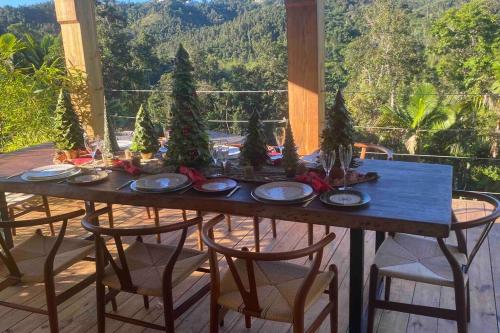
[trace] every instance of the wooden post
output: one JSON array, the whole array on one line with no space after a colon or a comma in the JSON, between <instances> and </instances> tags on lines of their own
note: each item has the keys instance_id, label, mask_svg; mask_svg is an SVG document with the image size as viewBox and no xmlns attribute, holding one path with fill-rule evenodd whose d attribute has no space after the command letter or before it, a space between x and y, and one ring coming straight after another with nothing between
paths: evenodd
<instances>
[{"instance_id":1,"label":"wooden post","mask_svg":"<svg viewBox=\"0 0 500 333\"><path fill-rule=\"evenodd\" d=\"M299 154L307 154L311 153L319 148L321 131L324 125L325 104L324 91L324 0L285 0L287 15L288 61L288 75L289 115L294 135L295 141L299 147Z\"/></svg>"},{"instance_id":2,"label":"wooden post","mask_svg":"<svg viewBox=\"0 0 500 333\"><path fill-rule=\"evenodd\" d=\"M80 71L84 73L87 83L87 87L86 96L72 96L74 100L83 101L83 107L79 111L81 114L86 112L88 116L87 131L93 134L103 135L104 131L104 94L102 74L99 51L97 41L95 14L95 1L89 0L55 0L55 7L57 19L61 26L61 32L64 48L66 64L69 71Z\"/></svg>"}]
</instances>

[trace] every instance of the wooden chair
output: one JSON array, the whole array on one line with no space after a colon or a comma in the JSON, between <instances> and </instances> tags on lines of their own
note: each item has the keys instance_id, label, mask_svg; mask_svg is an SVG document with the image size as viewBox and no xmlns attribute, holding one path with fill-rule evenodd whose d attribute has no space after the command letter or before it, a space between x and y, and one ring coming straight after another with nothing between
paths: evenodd
<instances>
[{"instance_id":1,"label":"wooden chair","mask_svg":"<svg viewBox=\"0 0 500 333\"><path fill-rule=\"evenodd\" d=\"M218 332L219 324L223 325L223 319L226 312L230 309L244 314L247 329L251 327L251 317L255 317L275 321L292 323L294 333L305 332L304 323L304 314L320 297L325 291L329 296L329 301L310 326L306 332L313 332L317 330L325 318L330 315L331 332L337 332L338 294L338 275L336 265L331 265L328 271L323 272L319 270L323 255L323 248L335 239L335 234L331 233L317 243L307 248L288 252L264 253L251 252L245 247L242 251L222 246L215 242L213 228L224 219L224 215L218 215L203 226L203 239L209 250L211 281L210 332L214 333ZM283 262L311 255L316 254L310 268L290 263ZM223 254L230 269L221 278L218 266L217 253Z\"/></svg>"},{"instance_id":2,"label":"wooden chair","mask_svg":"<svg viewBox=\"0 0 500 333\"><path fill-rule=\"evenodd\" d=\"M6 193L7 204L8 212L8 219L12 221L31 212L38 211L44 212L47 218L51 216L50 207L46 196L41 196L41 203L37 202L36 204L33 200L36 196L31 194L17 193ZM56 235L52 222L49 226L52 236ZM15 237L16 233L16 228L12 228L12 233Z\"/></svg>"},{"instance_id":3,"label":"wooden chair","mask_svg":"<svg viewBox=\"0 0 500 333\"><path fill-rule=\"evenodd\" d=\"M361 149L360 158L361 159L366 159L366 154L372 151L379 153L385 154L387 160L393 160L393 151L385 147L378 145L374 144L360 143L354 143L354 147L357 148Z\"/></svg>"},{"instance_id":4,"label":"wooden chair","mask_svg":"<svg viewBox=\"0 0 500 333\"><path fill-rule=\"evenodd\" d=\"M0 283L0 291L8 287L23 284L43 283L45 287L47 310L40 309L25 305L12 303L0 300L0 305L40 314L48 315L51 333L58 332L58 320L57 307L62 303L95 281L95 273L74 286L60 294L56 296L55 287L55 276L81 260L85 259L94 250L93 242L81 239L69 238L64 238L68 220L84 215L84 209L69 213L41 219L21 221L0 222L0 229L17 227L16 228L32 227L61 222L61 227L57 236L44 236L39 228L32 236L9 250L3 238L0 235L0 245L3 253L0 252L0 260L4 264L0 266L0 275L3 279Z\"/></svg>"},{"instance_id":5,"label":"wooden chair","mask_svg":"<svg viewBox=\"0 0 500 333\"><path fill-rule=\"evenodd\" d=\"M463 222L458 222L454 211L451 230L455 232L457 240L457 245L446 244L443 238L432 239L404 234L392 235L383 242L376 255L374 263L371 268L370 278L368 324L368 331L373 332L375 308L440 318L457 321L458 333L467 333L467 323L470 319L470 298L468 272L474 258L500 214L500 202L492 196L477 193L461 191L454 191L453 197L471 200L478 200L494 206L492 212L484 217ZM390 287L392 278L397 278L447 287L455 288L455 310L399 303L390 301ZM468 253L465 239L464 230L480 226L485 226L472 251ZM378 276L386 277L386 288L384 300L376 300Z\"/></svg>"},{"instance_id":6,"label":"wooden chair","mask_svg":"<svg viewBox=\"0 0 500 333\"><path fill-rule=\"evenodd\" d=\"M96 280L98 332L105 332L105 317L149 328L170 332L174 332L174 321L200 299L209 292L210 283L203 287L180 305L174 309L172 289L195 271L210 272L200 266L206 262L208 257L207 253L183 248L187 236L188 228L202 223L202 217L197 217L188 221L156 227L144 227L123 229L119 228L108 228L97 226L91 223L99 216L108 213L108 208L103 208L90 215L86 216L82 222L82 227L95 235L97 282ZM113 310L117 312L116 295L121 291L143 296L145 308L149 308L149 296L162 298L163 302L165 321L165 327L112 313L105 312L105 306L108 301L112 301ZM178 244L174 246L146 243L142 241L142 236L170 233L178 230L182 231ZM116 259L111 256L103 236L112 236L118 255ZM137 240L124 250L122 238L129 236L137 237ZM111 290L106 294L105 285Z\"/></svg>"}]
</instances>

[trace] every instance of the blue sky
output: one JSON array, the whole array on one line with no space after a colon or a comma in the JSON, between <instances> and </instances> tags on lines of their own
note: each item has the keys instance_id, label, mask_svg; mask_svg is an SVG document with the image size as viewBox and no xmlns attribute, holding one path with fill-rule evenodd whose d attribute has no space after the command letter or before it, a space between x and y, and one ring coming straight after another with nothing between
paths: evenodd
<instances>
[{"instance_id":1,"label":"blue sky","mask_svg":"<svg viewBox=\"0 0 500 333\"><path fill-rule=\"evenodd\" d=\"M46 0L0 0L0 6L4 6L8 5L12 6L29 5L44 2L48 1ZM143 2L147 0L136 0L132 1L126 0L122 0L122 2Z\"/></svg>"}]
</instances>

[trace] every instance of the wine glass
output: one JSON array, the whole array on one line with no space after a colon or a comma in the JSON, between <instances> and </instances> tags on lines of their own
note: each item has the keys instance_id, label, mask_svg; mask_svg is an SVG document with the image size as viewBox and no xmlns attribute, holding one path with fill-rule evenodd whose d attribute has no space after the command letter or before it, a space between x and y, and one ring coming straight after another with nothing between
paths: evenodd
<instances>
[{"instance_id":1,"label":"wine glass","mask_svg":"<svg viewBox=\"0 0 500 333\"><path fill-rule=\"evenodd\" d=\"M284 143L285 139L285 128L281 127L277 127L279 128L275 128L274 132L274 136L277 144L278 144L278 148L280 152L280 154L283 154Z\"/></svg>"},{"instance_id":2,"label":"wine glass","mask_svg":"<svg viewBox=\"0 0 500 333\"><path fill-rule=\"evenodd\" d=\"M341 165L341 167L343 171L343 178L344 186L339 189L342 190L347 190L351 188L347 186L347 172L349 171L349 167L351 163L353 151L352 149L352 145L346 145L348 146L340 145L339 146L339 157Z\"/></svg>"},{"instance_id":3,"label":"wine glass","mask_svg":"<svg viewBox=\"0 0 500 333\"><path fill-rule=\"evenodd\" d=\"M324 170L326 175L325 180L329 181L331 171L335 163L336 157L336 153L335 151L321 150L319 155L321 164Z\"/></svg>"},{"instance_id":4,"label":"wine glass","mask_svg":"<svg viewBox=\"0 0 500 333\"><path fill-rule=\"evenodd\" d=\"M227 163L229 158L229 148L230 148L227 141L221 141L220 149L220 153L222 162L223 172L226 170Z\"/></svg>"},{"instance_id":5,"label":"wine glass","mask_svg":"<svg viewBox=\"0 0 500 333\"><path fill-rule=\"evenodd\" d=\"M91 163L94 173L96 170L96 156L98 151L102 151L103 142L97 134L94 138L92 138L88 135L84 135L84 144L86 149L89 154L91 154L92 159Z\"/></svg>"}]
</instances>

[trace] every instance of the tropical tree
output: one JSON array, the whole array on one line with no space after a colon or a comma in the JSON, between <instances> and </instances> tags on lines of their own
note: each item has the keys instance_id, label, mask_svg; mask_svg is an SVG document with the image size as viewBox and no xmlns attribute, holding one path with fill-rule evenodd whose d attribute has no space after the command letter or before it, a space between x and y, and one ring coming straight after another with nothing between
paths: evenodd
<instances>
[{"instance_id":1,"label":"tropical tree","mask_svg":"<svg viewBox=\"0 0 500 333\"><path fill-rule=\"evenodd\" d=\"M407 129L407 136L405 139L405 146L410 154L414 154L417 152L423 131L435 132L446 129L453 125L456 119L456 107L441 104L436 89L432 84L427 83L423 83L416 86L408 101L407 105L403 108L397 107L391 107L386 105L381 108L381 116L380 121L382 125L392 125Z\"/></svg>"}]
</instances>

